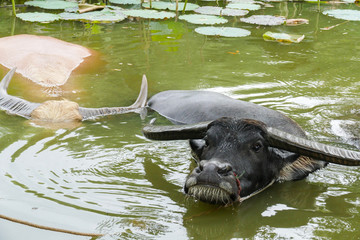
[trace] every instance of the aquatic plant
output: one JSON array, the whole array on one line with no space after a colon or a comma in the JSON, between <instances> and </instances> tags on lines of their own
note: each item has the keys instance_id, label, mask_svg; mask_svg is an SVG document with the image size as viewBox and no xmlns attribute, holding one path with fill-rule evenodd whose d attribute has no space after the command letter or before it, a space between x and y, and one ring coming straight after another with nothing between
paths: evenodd
<instances>
[{"instance_id":1,"label":"aquatic plant","mask_svg":"<svg viewBox=\"0 0 360 240\"><path fill-rule=\"evenodd\" d=\"M323 12L323 14L339 19L354 21L360 21L360 12L359 10L343 9L335 9L331 10L328 10Z\"/></svg>"},{"instance_id":2,"label":"aquatic plant","mask_svg":"<svg viewBox=\"0 0 360 240\"><path fill-rule=\"evenodd\" d=\"M64 9L73 7L77 7L79 5L75 2L61 1L56 0L50 1L47 0L43 1L29 1L25 2L25 5L42 8L45 9Z\"/></svg>"},{"instance_id":3,"label":"aquatic plant","mask_svg":"<svg viewBox=\"0 0 360 240\"><path fill-rule=\"evenodd\" d=\"M253 15L247 18L241 18L240 20L247 23L261 25L274 26L284 24L286 19L285 18L280 16L262 15Z\"/></svg>"},{"instance_id":4,"label":"aquatic plant","mask_svg":"<svg viewBox=\"0 0 360 240\"><path fill-rule=\"evenodd\" d=\"M236 9L226 8L211 6L202 6L204 7L200 7L194 10L194 12L201 14L211 15L228 16L243 16L249 13L249 11L248 10Z\"/></svg>"},{"instance_id":5,"label":"aquatic plant","mask_svg":"<svg viewBox=\"0 0 360 240\"><path fill-rule=\"evenodd\" d=\"M177 9L176 3L172 2L164 2L161 1L157 2L152 2L152 6L150 6L150 3L144 3L141 5L145 8L152 8L162 10L167 10L176 11ZM179 9L183 9L186 11L192 11L201 6L191 3L187 3L185 8L185 3L181 2L178 3L178 7Z\"/></svg>"},{"instance_id":6,"label":"aquatic plant","mask_svg":"<svg viewBox=\"0 0 360 240\"><path fill-rule=\"evenodd\" d=\"M124 10L123 13L128 16L133 17L137 17L147 19L166 19L173 18L177 15L175 13L163 11L151 10L133 10L129 9L131 10Z\"/></svg>"},{"instance_id":7,"label":"aquatic plant","mask_svg":"<svg viewBox=\"0 0 360 240\"><path fill-rule=\"evenodd\" d=\"M229 21L227 19L211 15L195 14L189 14L187 15L183 15L179 17L180 20L184 20L190 23L197 24L206 24L210 25L219 24L223 24Z\"/></svg>"},{"instance_id":8,"label":"aquatic plant","mask_svg":"<svg viewBox=\"0 0 360 240\"><path fill-rule=\"evenodd\" d=\"M110 3L122 5L128 5L141 4L141 0L109 0Z\"/></svg>"},{"instance_id":9,"label":"aquatic plant","mask_svg":"<svg viewBox=\"0 0 360 240\"><path fill-rule=\"evenodd\" d=\"M243 37L247 36L251 34L251 32L245 29L232 27L215 27L209 26L211 27L199 27L195 29L195 33L196 32L203 35L214 36L233 37Z\"/></svg>"},{"instance_id":10,"label":"aquatic plant","mask_svg":"<svg viewBox=\"0 0 360 240\"><path fill-rule=\"evenodd\" d=\"M252 11L261 9L261 6L257 4L253 3L231 3L227 5L227 8L231 8L244 10L248 10Z\"/></svg>"},{"instance_id":11,"label":"aquatic plant","mask_svg":"<svg viewBox=\"0 0 360 240\"><path fill-rule=\"evenodd\" d=\"M281 33L271 32L269 31L263 34L263 36L264 40L269 41L274 41L282 43L298 43L302 41L305 37L305 35L298 35L285 33Z\"/></svg>"},{"instance_id":12,"label":"aquatic plant","mask_svg":"<svg viewBox=\"0 0 360 240\"><path fill-rule=\"evenodd\" d=\"M78 13L64 12L59 14L60 18L64 20L78 20L87 22L102 23L111 23L123 21L126 17L122 12L113 10L106 8L100 11L88 12L80 14Z\"/></svg>"},{"instance_id":13,"label":"aquatic plant","mask_svg":"<svg viewBox=\"0 0 360 240\"><path fill-rule=\"evenodd\" d=\"M59 20L62 18L59 15L50 13L36 12L30 12L28 13L19 13L15 16L17 17L24 21L32 22L36 22L47 23Z\"/></svg>"}]
</instances>

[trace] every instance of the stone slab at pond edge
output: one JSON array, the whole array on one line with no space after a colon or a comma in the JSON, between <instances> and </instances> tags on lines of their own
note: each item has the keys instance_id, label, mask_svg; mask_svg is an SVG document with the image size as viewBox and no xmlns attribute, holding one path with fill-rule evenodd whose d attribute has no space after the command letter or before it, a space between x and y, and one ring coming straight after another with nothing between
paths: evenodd
<instances>
[{"instance_id":1,"label":"stone slab at pond edge","mask_svg":"<svg viewBox=\"0 0 360 240\"><path fill-rule=\"evenodd\" d=\"M16 72L38 84L46 87L59 86L66 83L72 71L80 65L84 60L86 58L92 55L92 51L85 47L75 44L70 43L48 36L40 36L23 34L0 38L0 64L10 69L17 66Z\"/></svg>"}]
</instances>

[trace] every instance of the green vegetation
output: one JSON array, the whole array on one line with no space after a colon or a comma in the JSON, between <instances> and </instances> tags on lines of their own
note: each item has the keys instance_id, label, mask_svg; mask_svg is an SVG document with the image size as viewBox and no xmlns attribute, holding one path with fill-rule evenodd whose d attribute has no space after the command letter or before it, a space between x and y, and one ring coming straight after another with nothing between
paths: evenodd
<instances>
[{"instance_id":1,"label":"green vegetation","mask_svg":"<svg viewBox=\"0 0 360 240\"><path fill-rule=\"evenodd\" d=\"M183 15L179 17L180 20L184 20L190 23L197 24L206 24L210 25L217 24L223 24L228 22L228 20L227 19L211 15L197 14L190 14L186 15Z\"/></svg>"},{"instance_id":2,"label":"green vegetation","mask_svg":"<svg viewBox=\"0 0 360 240\"><path fill-rule=\"evenodd\" d=\"M217 36L234 36L243 35L239 29L235 27L231 28L225 25L231 16L234 17L241 16L240 21L258 26L275 26L280 25L295 26L308 23L308 19L288 19L284 16L279 16L252 14L249 18L244 16L272 6L267 3L263 3L250 0L225 2L220 6L218 1L214 2L217 6L200 6L194 3L182 2L174 2L156 1L142 2L145 0L112 0L106 5L101 1L97 4L77 4L76 2L61 0L37 0L33 1L26 1L25 5L52 11L51 13L39 12L31 12L33 8L25 9L26 12L18 13L17 17L23 21L34 22L48 23L61 20L66 21L79 21L95 23L114 23L122 21L128 18L137 18L158 20L167 19L178 17L179 20L183 20L193 24L205 24L207 25L222 24L221 28L197 28L196 32L204 35ZM351 21L360 21L360 11L348 9L332 9L323 11L323 14L339 19ZM280 42L300 42L302 39L287 33L274 33L267 30L263 36L265 40L272 40ZM321 28L321 30L329 30L339 25L337 24L329 27ZM15 9L15 2L12 0L13 10L13 15L16 15ZM183 14L186 12L194 12L198 14ZM62 10L62 13L54 13L54 10L58 11ZM163 10L165 11L157 11L153 9ZM318 5L321 2L315 1ZM121 5L122 7L112 5ZM244 36L250 35L246 33Z\"/></svg>"},{"instance_id":3,"label":"green vegetation","mask_svg":"<svg viewBox=\"0 0 360 240\"><path fill-rule=\"evenodd\" d=\"M181 9L185 9L185 11L192 11L199 7L199 5L191 3L187 3L179 2L178 4L178 8L176 7L176 3L174 2L164 2L160 1L158 2L152 2L152 6L150 7L150 3L144 3L141 5L145 8L151 8L162 10L167 10L176 11L176 9L183 10ZM185 5L186 3L186 7Z\"/></svg>"},{"instance_id":4,"label":"green vegetation","mask_svg":"<svg viewBox=\"0 0 360 240\"><path fill-rule=\"evenodd\" d=\"M19 13L18 12L17 17L25 21L34 22L38 22L47 23L59 20L62 18L59 15L55 14L39 12L30 12L28 13Z\"/></svg>"},{"instance_id":5,"label":"green vegetation","mask_svg":"<svg viewBox=\"0 0 360 240\"><path fill-rule=\"evenodd\" d=\"M259 25L272 26L280 25L284 24L286 19L285 18L280 16L280 17L268 15L253 15L247 18L241 18L240 20L247 23Z\"/></svg>"},{"instance_id":6,"label":"green vegetation","mask_svg":"<svg viewBox=\"0 0 360 240\"><path fill-rule=\"evenodd\" d=\"M68 8L77 7L78 4L74 2L62 1L61 0L59 1L55 0L57 1L29 1L25 2L25 5L42 8L45 9L64 9Z\"/></svg>"},{"instance_id":7,"label":"green vegetation","mask_svg":"<svg viewBox=\"0 0 360 240\"><path fill-rule=\"evenodd\" d=\"M233 37L243 37L247 36L251 34L251 32L245 29L240 28L226 27L199 27L195 29L195 33L196 32L203 35L214 36Z\"/></svg>"},{"instance_id":8,"label":"green vegetation","mask_svg":"<svg viewBox=\"0 0 360 240\"><path fill-rule=\"evenodd\" d=\"M125 10L122 12L126 15L131 17L135 17L147 19L166 19L173 18L177 15L175 13L162 11L150 10L141 10L143 9L137 10L133 10L129 9L131 10Z\"/></svg>"},{"instance_id":9,"label":"green vegetation","mask_svg":"<svg viewBox=\"0 0 360 240\"><path fill-rule=\"evenodd\" d=\"M360 21L360 12L359 10L341 9L334 9L332 10L324 11L323 14L334 17L338 19L348 20L353 21Z\"/></svg>"},{"instance_id":10,"label":"green vegetation","mask_svg":"<svg viewBox=\"0 0 360 240\"><path fill-rule=\"evenodd\" d=\"M276 41L282 43L288 43L286 44L293 43L298 43L302 41L305 37L305 35L298 35L283 33L278 33L267 31L269 32L264 33L263 36L264 40L269 41Z\"/></svg>"}]
</instances>

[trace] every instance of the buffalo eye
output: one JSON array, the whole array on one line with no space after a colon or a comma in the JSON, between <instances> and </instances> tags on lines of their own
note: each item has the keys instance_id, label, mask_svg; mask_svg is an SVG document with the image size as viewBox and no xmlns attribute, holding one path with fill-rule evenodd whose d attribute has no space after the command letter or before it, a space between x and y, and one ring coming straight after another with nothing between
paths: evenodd
<instances>
[{"instance_id":1,"label":"buffalo eye","mask_svg":"<svg viewBox=\"0 0 360 240\"><path fill-rule=\"evenodd\" d=\"M257 142L252 145L252 148L255 152L259 152L261 150L262 146L261 142Z\"/></svg>"}]
</instances>

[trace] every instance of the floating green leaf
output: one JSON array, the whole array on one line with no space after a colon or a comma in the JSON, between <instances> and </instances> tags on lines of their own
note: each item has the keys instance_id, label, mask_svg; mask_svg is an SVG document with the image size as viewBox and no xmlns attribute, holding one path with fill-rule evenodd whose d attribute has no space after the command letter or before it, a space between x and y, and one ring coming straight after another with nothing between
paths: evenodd
<instances>
[{"instance_id":1,"label":"floating green leaf","mask_svg":"<svg viewBox=\"0 0 360 240\"><path fill-rule=\"evenodd\" d=\"M222 9L221 7L209 6L203 6L201 7L200 7L194 10L195 12L200 14L215 15L220 15L220 13Z\"/></svg>"},{"instance_id":2,"label":"floating green leaf","mask_svg":"<svg viewBox=\"0 0 360 240\"><path fill-rule=\"evenodd\" d=\"M272 26L284 24L284 23L286 19L283 17L279 16L279 17L268 15L253 15L247 18L242 18L240 19L242 22L251 23L249 24L265 25Z\"/></svg>"},{"instance_id":3,"label":"floating green leaf","mask_svg":"<svg viewBox=\"0 0 360 240\"><path fill-rule=\"evenodd\" d=\"M162 11L150 10L124 10L123 13L128 16L135 17L143 18L148 19L166 19L173 18L177 15L175 13Z\"/></svg>"},{"instance_id":4,"label":"floating green leaf","mask_svg":"<svg viewBox=\"0 0 360 240\"><path fill-rule=\"evenodd\" d=\"M71 12L75 13L79 11L79 7L77 6L75 7L73 7L64 9L65 12Z\"/></svg>"},{"instance_id":5,"label":"floating green leaf","mask_svg":"<svg viewBox=\"0 0 360 240\"><path fill-rule=\"evenodd\" d=\"M88 22L103 23L108 23L119 22L125 19L126 17L122 12L108 9L106 8L105 10L99 11L83 13L83 14L65 12L59 14L60 17L65 20L79 20Z\"/></svg>"},{"instance_id":6,"label":"floating green leaf","mask_svg":"<svg viewBox=\"0 0 360 240\"><path fill-rule=\"evenodd\" d=\"M82 14L71 12L64 12L59 14L59 16L62 18L60 19L67 20L78 20L87 19L87 17L85 17L89 14L86 13Z\"/></svg>"},{"instance_id":7,"label":"floating green leaf","mask_svg":"<svg viewBox=\"0 0 360 240\"><path fill-rule=\"evenodd\" d=\"M238 9L225 8L224 10L223 8L221 15L226 16L244 16L248 14L249 12L248 10Z\"/></svg>"},{"instance_id":8,"label":"floating green leaf","mask_svg":"<svg viewBox=\"0 0 360 240\"><path fill-rule=\"evenodd\" d=\"M227 8L239 9L243 10L247 10L251 11L254 10L258 10L262 7L260 5L252 3L231 3L227 5Z\"/></svg>"},{"instance_id":9,"label":"floating green leaf","mask_svg":"<svg viewBox=\"0 0 360 240\"><path fill-rule=\"evenodd\" d=\"M39 22L46 23L55 21L60 20L60 17L56 14L47 13L37 12L30 12L28 13L19 13L15 16L25 21L34 22Z\"/></svg>"},{"instance_id":10,"label":"floating green leaf","mask_svg":"<svg viewBox=\"0 0 360 240\"><path fill-rule=\"evenodd\" d=\"M196 32L200 34L214 36L233 37L242 37L250 35L252 33L249 31L241 28L227 27L199 27L195 29L195 33Z\"/></svg>"},{"instance_id":11,"label":"floating green leaf","mask_svg":"<svg viewBox=\"0 0 360 240\"><path fill-rule=\"evenodd\" d=\"M256 1L254 0L229 0L226 2L233 3L256 3Z\"/></svg>"},{"instance_id":12,"label":"floating green leaf","mask_svg":"<svg viewBox=\"0 0 360 240\"><path fill-rule=\"evenodd\" d=\"M269 32L269 31L263 34L263 36L264 40L269 41L275 41L283 43L298 43L302 41L305 37L305 35L298 35L283 33L279 33Z\"/></svg>"},{"instance_id":13,"label":"floating green leaf","mask_svg":"<svg viewBox=\"0 0 360 240\"><path fill-rule=\"evenodd\" d=\"M320 4L318 3L324 4L328 4L329 2L325 0L319 0L321 1L315 0L305 0L305 2L315 4Z\"/></svg>"},{"instance_id":14,"label":"floating green leaf","mask_svg":"<svg viewBox=\"0 0 360 240\"><path fill-rule=\"evenodd\" d=\"M157 9L163 10L167 10L176 11L176 3L174 2L164 2L161 1L157 2L152 2L152 8ZM188 3L187 2L185 11L192 11L197 8L199 7L199 5L191 3ZM178 5L178 10L181 11L183 10L184 6L185 3L181 2L179 2ZM150 3L144 3L141 5L145 8L150 8Z\"/></svg>"},{"instance_id":15,"label":"floating green leaf","mask_svg":"<svg viewBox=\"0 0 360 240\"><path fill-rule=\"evenodd\" d=\"M78 6L79 5L75 2L59 1L56 0L52 1L45 0L47 1L29 1L25 2L25 5L37 7L45 9L60 9L73 8Z\"/></svg>"},{"instance_id":16,"label":"floating green leaf","mask_svg":"<svg viewBox=\"0 0 360 240\"><path fill-rule=\"evenodd\" d=\"M194 14L189 14L187 15L183 15L179 17L179 19L184 20L191 23L196 24L206 24L210 25L227 23L228 22L226 19L219 17L210 15Z\"/></svg>"},{"instance_id":17,"label":"floating green leaf","mask_svg":"<svg viewBox=\"0 0 360 240\"><path fill-rule=\"evenodd\" d=\"M110 3L117 4L129 5L130 4L141 4L141 0L109 0Z\"/></svg>"},{"instance_id":18,"label":"floating green leaf","mask_svg":"<svg viewBox=\"0 0 360 240\"><path fill-rule=\"evenodd\" d=\"M231 16L243 16L249 13L250 12L246 10L236 9L224 8L212 6L202 6L204 7L200 7L194 10L196 13L203 14L212 15Z\"/></svg>"},{"instance_id":19,"label":"floating green leaf","mask_svg":"<svg viewBox=\"0 0 360 240\"><path fill-rule=\"evenodd\" d=\"M323 12L323 14L340 19L354 21L360 21L360 11L356 10L342 9L337 9L333 10L328 10Z\"/></svg>"}]
</instances>

